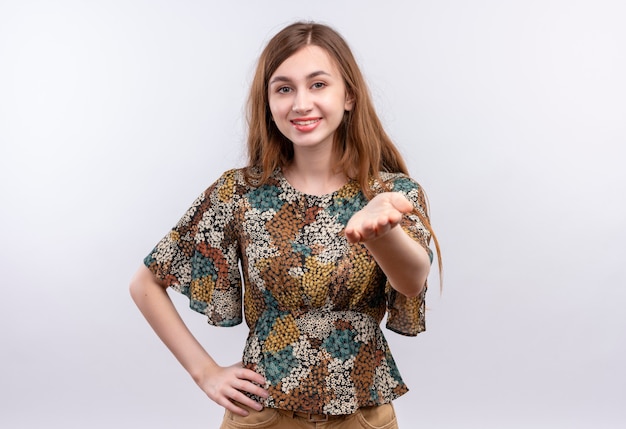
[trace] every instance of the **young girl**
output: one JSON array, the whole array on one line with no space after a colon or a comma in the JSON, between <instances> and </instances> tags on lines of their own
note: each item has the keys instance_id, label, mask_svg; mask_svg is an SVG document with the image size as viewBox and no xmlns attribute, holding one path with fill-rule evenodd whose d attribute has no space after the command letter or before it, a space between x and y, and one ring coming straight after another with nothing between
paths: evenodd
<instances>
[{"instance_id":1,"label":"young girl","mask_svg":"<svg viewBox=\"0 0 626 429\"><path fill-rule=\"evenodd\" d=\"M221 428L261 427L266 428L314 428L317 421L329 421L325 427L397 427L391 401L407 391L379 325L387 312L387 328L407 336L424 331L424 297L432 256L428 246L432 233L427 218L425 196L420 186L408 177L404 161L384 131L371 102L365 82L346 42L330 27L312 23L295 23L285 28L272 38L260 57L249 96L248 166L227 171L191 205L180 221L147 256L130 285L132 297L150 325L210 399L227 409ZM231 326L242 323L242 305L249 331L241 363L220 367L187 329L169 298L167 286L188 296L192 310L205 314L212 325Z\"/></svg>"}]
</instances>

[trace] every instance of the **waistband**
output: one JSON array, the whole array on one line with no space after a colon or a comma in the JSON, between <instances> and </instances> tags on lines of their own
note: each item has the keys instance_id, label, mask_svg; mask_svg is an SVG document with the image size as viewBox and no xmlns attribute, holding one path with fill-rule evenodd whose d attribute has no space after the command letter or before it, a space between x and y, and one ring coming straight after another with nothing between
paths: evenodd
<instances>
[{"instance_id":1,"label":"waistband","mask_svg":"<svg viewBox=\"0 0 626 429\"><path fill-rule=\"evenodd\" d=\"M344 415L340 415L318 414L310 413L279 409L277 411L286 416L290 418L299 418L309 422L323 422L325 421L341 419L347 417Z\"/></svg>"}]
</instances>

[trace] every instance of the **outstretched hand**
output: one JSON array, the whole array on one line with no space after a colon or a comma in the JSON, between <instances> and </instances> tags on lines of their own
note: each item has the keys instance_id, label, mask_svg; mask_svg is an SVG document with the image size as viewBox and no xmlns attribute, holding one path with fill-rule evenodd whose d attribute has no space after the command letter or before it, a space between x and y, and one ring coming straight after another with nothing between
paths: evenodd
<instances>
[{"instance_id":1,"label":"outstretched hand","mask_svg":"<svg viewBox=\"0 0 626 429\"><path fill-rule=\"evenodd\" d=\"M245 417L249 412L243 408L239 407L236 403L238 403L259 411L264 407L243 393L247 392L263 398L268 398L268 391L258 385L265 385L265 380L263 376L249 369L243 368L241 362L228 367L213 366L198 383L199 387L208 395L211 400L234 413Z\"/></svg>"},{"instance_id":2,"label":"outstretched hand","mask_svg":"<svg viewBox=\"0 0 626 429\"><path fill-rule=\"evenodd\" d=\"M402 194L398 192L387 192L379 194L369 201L367 205L353 215L349 221L345 229L345 233L346 237L350 243L365 242L382 237L390 231L401 221L403 214L413 211L413 204Z\"/></svg>"}]
</instances>

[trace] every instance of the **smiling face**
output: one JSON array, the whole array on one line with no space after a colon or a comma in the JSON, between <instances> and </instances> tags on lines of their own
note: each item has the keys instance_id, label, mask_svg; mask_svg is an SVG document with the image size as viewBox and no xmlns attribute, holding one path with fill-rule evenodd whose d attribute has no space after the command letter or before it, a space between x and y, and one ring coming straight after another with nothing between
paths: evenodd
<instances>
[{"instance_id":1,"label":"smiling face","mask_svg":"<svg viewBox=\"0 0 626 429\"><path fill-rule=\"evenodd\" d=\"M268 92L269 105L273 120L281 133L294 144L294 154L306 148L325 148L332 150L334 134L343 119L344 112L352 108L352 102L348 96L343 78L334 62L325 50L315 45L307 45L285 60L276 70L269 79Z\"/></svg>"}]
</instances>

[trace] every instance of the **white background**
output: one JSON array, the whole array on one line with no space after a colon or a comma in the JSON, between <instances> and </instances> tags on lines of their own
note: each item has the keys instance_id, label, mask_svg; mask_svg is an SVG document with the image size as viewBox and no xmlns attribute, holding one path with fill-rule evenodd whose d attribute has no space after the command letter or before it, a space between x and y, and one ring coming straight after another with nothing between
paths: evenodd
<instances>
[{"instance_id":1,"label":"white background","mask_svg":"<svg viewBox=\"0 0 626 429\"><path fill-rule=\"evenodd\" d=\"M205 397L147 326L129 297L126 285L145 255L183 213L194 198L226 169L245 164L243 106L255 61L266 41L279 29L297 19L312 19L333 25L349 40L367 78L381 118L409 163L411 173L429 193L432 219L443 248L445 286L440 296L436 269L430 279L428 331L415 338L387 335L410 392L396 402L401 428L626 428L626 250L626 5L622 0L330 1L68 1L0 0L0 426L4 428L217 428L223 411ZM213 328L187 307L186 299L172 296L199 339L222 365L239 360L246 328Z\"/></svg>"}]
</instances>

